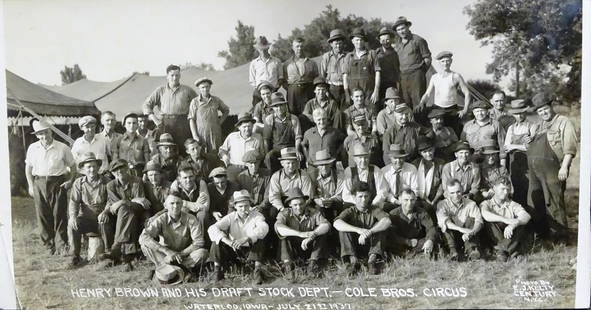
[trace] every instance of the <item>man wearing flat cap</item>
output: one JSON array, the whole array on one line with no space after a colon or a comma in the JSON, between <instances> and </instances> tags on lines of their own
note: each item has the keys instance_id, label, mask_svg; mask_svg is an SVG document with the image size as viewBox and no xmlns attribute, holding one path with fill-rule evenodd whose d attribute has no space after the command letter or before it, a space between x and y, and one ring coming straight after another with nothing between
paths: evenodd
<instances>
[{"instance_id":1,"label":"man wearing flat cap","mask_svg":"<svg viewBox=\"0 0 591 310\"><path fill-rule=\"evenodd\" d=\"M66 250L68 245L67 226L67 195L65 185L76 174L76 163L69 147L63 143L55 140L49 124L43 120L36 120L32 121L33 134L39 139L28 147L25 160L25 173L27 181L29 195L33 197L35 206L38 226L41 240L43 244L51 254L55 254L56 250L62 252Z\"/></svg>"},{"instance_id":2,"label":"man wearing flat cap","mask_svg":"<svg viewBox=\"0 0 591 310\"><path fill-rule=\"evenodd\" d=\"M287 98L289 109L291 113L299 116L303 111L306 102L314 97L314 88L313 81L319 74L318 68L316 62L305 55L304 48L305 40L301 37L297 37L292 42L292 50L294 54L293 56L283 63L283 76L285 77L287 84Z\"/></svg>"},{"instance_id":3,"label":"man wearing flat cap","mask_svg":"<svg viewBox=\"0 0 591 310\"><path fill-rule=\"evenodd\" d=\"M254 88L253 95L252 106L254 107L261 99L259 91L259 86L265 82L270 84L273 88L272 92L276 92L279 88L284 85L285 80L282 62L278 58L274 57L269 54L269 49L271 45L265 36L259 36L255 39L254 46L259 56L250 62L249 71L249 84Z\"/></svg>"},{"instance_id":4,"label":"man wearing flat cap","mask_svg":"<svg viewBox=\"0 0 591 310\"><path fill-rule=\"evenodd\" d=\"M209 175L211 181L208 185L208 191L210 199L210 207L209 212L217 222L221 218L232 211L232 203L231 198L234 192L240 189L236 183L228 180L227 171L224 167L218 167L213 169Z\"/></svg>"},{"instance_id":5,"label":"man wearing flat cap","mask_svg":"<svg viewBox=\"0 0 591 310\"><path fill-rule=\"evenodd\" d=\"M78 166L83 176L76 179L73 183L68 204L68 234L73 256L69 267L74 268L80 266L82 262L80 255L81 249L81 240L82 234L91 234L100 236L103 245L109 244L113 241L114 228L109 221L109 214L106 210L107 198L107 185L110 181L110 179L98 173L102 164L102 160L97 158L93 152L88 152L83 154L79 157Z\"/></svg>"},{"instance_id":6,"label":"man wearing flat cap","mask_svg":"<svg viewBox=\"0 0 591 310\"><path fill-rule=\"evenodd\" d=\"M447 162L455 160L454 151L455 144L459 141L455 129L448 126L445 122L446 113L443 109L435 108L428 112L427 116L431 125L430 129L433 134L433 141L435 149L435 156L444 160Z\"/></svg>"},{"instance_id":7,"label":"man wearing flat cap","mask_svg":"<svg viewBox=\"0 0 591 310\"><path fill-rule=\"evenodd\" d=\"M380 111L378 112L377 117L376 123L377 127L377 131L380 137L384 135L386 131L396 123L395 109L397 105L401 103L401 98L399 92L396 88L390 87L385 91L385 96L383 96L384 103L385 107Z\"/></svg>"},{"instance_id":8,"label":"man wearing flat cap","mask_svg":"<svg viewBox=\"0 0 591 310\"><path fill-rule=\"evenodd\" d=\"M339 107L339 103L334 99L330 97L329 88L330 86L323 77L318 77L314 79L314 89L315 97L309 100L305 105L303 113L308 119L309 123L314 123L313 112L317 109L321 109L326 113L328 120L328 125L336 129L343 130L345 129L344 122L344 116Z\"/></svg>"},{"instance_id":9,"label":"man wearing flat cap","mask_svg":"<svg viewBox=\"0 0 591 310\"><path fill-rule=\"evenodd\" d=\"M390 164L390 159L386 154L389 150L391 144L400 144L408 155L407 160L411 161L415 159L419 156L418 151L418 141L419 137L424 136L430 138L432 137L432 132L411 119L412 111L408 105L403 102L395 107L395 122L385 133L382 140L382 145L384 153L384 164Z\"/></svg>"},{"instance_id":10,"label":"man wearing flat cap","mask_svg":"<svg viewBox=\"0 0 591 310\"><path fill-rule=\"evenodd\" d=\"M475 201L479 202L481 201L480 188L481 177L480 168L477 164L471 161L471 157L473 150L467 142L463 141L459 141L455 146L454 150L455 160L444 165L442 172L442 184L447 184L450 180L455 179L459 181L463 195Z\"/></svg>"},{"instance_id":11,"label":"man wearing flat cap","mask_svg":"<svg viewBox=\"0 0 591 310\"><path fill-rule=\"evenodd\" d=\"M130 173L129 163L123 159L117 159L110 163L110 171L115 178L107 184L107 193L108 197L105 212L109 216L103 219L103 222L110 222L115 229L115 235L111 243L106 244L105 248L110 250L101 257L103 258L110 259L112 264L116 264L122 259L126 266L126 271L130 271L133 269L132 262L133 258L140 252L138 241L141 230L141 225L145 212L149 212L150 208L150 204L149 200L145 198L144 185L141 180ZM102 225L100 217L98 223Z\"/></svg>"},{"instance_id":12,"label":"man wearing flat cap","mask_svg":"<svg viewBox=\"0 0 591 310\"><path fill-rule=\"evenodd\" d=\"M96 158L101 160L101 164L99 167L99 173L102 174L108 173L109 158L111 157L111 143L108 141L101 135L96 134L96 128L97 120L92 116L87 115L83 117L78 121L78 125L83 134L84 135L76 139L72 145L72 154L77 163L79 163L82 155L91 152L95 154Z\"/></svg>"},{"instance_id":13,"label":"man wearing flat cap","mask_svg":"<svg viewBox=\"0 0 591 310\"><path fill-rule=\"evenodd\" d=\"M369 185L370 201L371 205L377 206L381 207L388 196L388 185L384 177L382 170L376 166L370 163L370 152L366 147L361 144L355 144L350 152L356 165L347 167L344 172L344 180L342 198L344 203L355 204L355 194L353 189L358 182L365 182Z\"/></svg>"},{"instance_id":14,"label":"man wearing flat cap","mask_svg":"<svg viewBox=\"0 0 591 310\"><path fill-rule=\"evenodd\" d=\"M395 34L389 27L382 27L378 35L380 46L375 50L381 70L380 75L381 80L380 85L379 100L376 109L377 111L381 111L384 106L384 97L387 89L392 88L398 90L400 89L400 65L398 55L392 45Z\"/></svg>"},{"instance_id":15,"label":"man wearing flat cap","mask_svg":"<svg viewBox=\"0 0 591 310\"><path fill-rule=\"evenodd\" d=\"M341 111L347 107L346 103L347 99L343 86L343 80L342 67L346 55L345 48L345 41L346 37L344 33L341 29L332 29L328 40L331 50L323 54L320 61L320 77L324 78L329 85L329 92L332 97L337 103Z\"/></svg>"},{"instance_id":16,"label":"man wearing flat cap","mask_svg":"<svg viewBox=\"0 0 591 310\"><path fill-rule=\"evenodd\" d=\"M191 101L187 118L188 118L193 139L200 141L204 144L206 153L216 153L222 141L222 131L221 126L229 114L229 109L219 97L211 95L210 90L213 83L211 79L204 77L195 81L195 85L198 90L197 96Z\"/></svg>"},{"instance_id":17,"label":"man wearing flat cap","mask_svg":"<svg viewBox=\"0 0 591 310\"><path fill-rule=\"evenodd\" d=\"M279 91L272 95L272 106L274 113L266 118L264 122L265 125L263 137L266 145L267 153L265 160L268 169L274 172L281 168L278 158L280 154L281 149L288 147L295 147L299 159L303 159L300 150L300 146L303 135L298 117L292 114L288 111L287 102L284 97Z\"/></svg>"},{"instance_id":18,"label":"man wearing flat cap","mask_svg":"<svg viewBox=\"0 0 591 310\"><path fill-rule=\"evenodd\" d=\"M411 189L415 194L418 190L417 177L417 170L415 166L405 161L407 154L400 144L391 144L389 151L387 156L390 158L390 163L381 169L389 189L384 207L384 211L388 212L395 207L400 206L399 197L404 189Z\"/></svg>"},{"instance_id":19,"label":"man wearing flat cap","mask_svg":"<svg viewBox=\"0 0 591 310\"><path fill-rule=\"evenodd\" d=\"M157 144L158 149L158 153L153 156L150 160L158 163L161 167L164 176L167 181L172 182L176 179L177 175L177 171L179 164L179 156L177 150L177 146L171 134L167 133L159 135L159 140Z\"/></svg>"},{"instance_id":20,"label":"man wearing flat cap","mask_svg":"<svg viewBox=\"0 0 591 310\"><path fill-rule=\"evenodd\" d=\"M147 115L156 124L158 135L165 133L170 133L175 140L176 145L181 145L187 138L191 137L191 131L187 125L187 117L191 100L197 96L196 92L189 86L180 84L181 70L179 66L175 65L170 65L166 68L167 80L167 84L159 87L146 99L143 105L143 113Z\"/></svg>"},{"instance_id":21,"label":"man wearing flat cap","mask_svg":"<svg viewBox=\"0 0 591 310\"><path fill-rule=\"evenodd\" d=\"M476 101L472 106L472 112L474 116L474 119L465 123L459 139L467 141L470 145L477 153L478 156L482 148L487 145L498 145L501 149L501 165L505 167L505 162L506 154L502 148L504 144L505 137L503 132L500 128L498 122L490 118L488 114L489 104L483 101Z\"/></svg>"},{"instance_id":22,"label":"man wearing flat cap","mask_svg":"<svg viewBox=\"0 0 591 310\"><path fill-rule=\"evenodd\" d=\"M255 120L250 113L243 113L238 116L236 127L238 131L230 133L219 148L219 156L227 168L228 178L233 181L236 180L237 175L242 171L246 169L245 163L242 160L245 153L252 150L258 150L261 154L265 151L263 139L261 135L253 132L253 127Z\"/></svg>"},{"instance_id":23,"label":"man wearing flat cap","mask_svg":"<svg viewBox=\"0 0 591 310\"><path fill-rule=\"evenodd\" d=\"M365 32L362 28L355 28L350 37L355 50L348 53L343 61L343 80L345 92L349 98L353 95L352 91L355 89L362 89L373 109L378 101L381 78L380 72L381 68L375 51L367 49L367 38Z\"/></svg>"},{"instance_id":24,"label":"man wearing flat cap","mask_svg":"<svg viewBox=\"0 0 591 310\"><path fill-rule=\"evenodd\" d=\"M535 225L538 233L543 237L560 242L568 241L568 227L564 197L566 182L570 172L570 165L577 151L578 138L573 123L565 116L557 114L553 109L552 104L554 100L548 93L538 93L532 98L533 108L541 119L536 133L527 149L529 172L529 179L528 204L534 207L537 214L538 221Z\"/></svg>"},{"instance_id":25,"label":"man wearing flat cap","mask_svg":"<svg viewBox=\"0 0 591 310\"><path fill-rule=\"evenodd\" d=\"M431 53L425 40L421 37L413 33L409 29L412 23L405 18L401 16L395 22L392 28L398 34L401 39L394 47L395 51L397 52L400 64L400 87L403 97L403 102L407 103L411 108L420 104L420 100L426 89L427 84L425 75L431 65Z\"/></svg>"},{"instance_id":26,"label":"man wearing flat cap","mask_svg":"<svg viewBox=\"0 0 591 310\"><path fill-rule=\"evenodd\" d=\"M282 210L278 215L274 228L280 240L280 246L281 252L280 257L290 280L295 281L294 264L298 260L304 260L307 264L308 275L317 276L320 271L319 260L327 258L327 247L326 238L331 226L327 219L317 210L307 205L309 197L303 194L299 188L292 188L287 194L286 204L290 207Z\"/></svg>"},{"instance_id":27,"label":"man wearing flat cap","mask_svg":"<svg viewBox=\"0 0 591 310\"><path fill-rule=\"evenodd\" d=\"M150 148L147 140L137 133L138 123L138 116L134 113L129 113L123 117L123 124L126 130L126 132L120 137L113 141L112 146L112 150L113 160L122 159L126 160L132 167L133 175L141 177L143 168L146 162L150 160Z\"/></svg>"},{"instance_id":28,"label":"man wearing flat cap","mask_svg":"<svg viewBox=\"0 0 591 310\"><path fill-rule=\"evenodd\" d=\"M150 161L145 165L144 172L144 192L146 197L150 202L150 210L147 214L148 218L152 216L164 209L164 203L170 189L170 183L163 177L161 166L156 162Z\"/></svg>"},{"instance_id":29,"label":"man wearing flat cap","mask_svg":"<svg viewBox=\"0 0 591 310\"><path fill-rule=\"evenodd\" d=\"M420 105L415 107L415 112L422 111L425 107L432 93L434 94L433 107L441 110L445 112L446 123L454 129L459 131L460 127L460 120L467 114L470 103L470 92L467 84L459 73L451 71L452 53L448 51L442 51L436 56L436 60L439 62L442 69L431 77L429 84L426 91L421 98ZM458 112L458 104L460 100L458 93L459 88L464 96L464 106L462 110Z\"/></svg>"}]
</instances>

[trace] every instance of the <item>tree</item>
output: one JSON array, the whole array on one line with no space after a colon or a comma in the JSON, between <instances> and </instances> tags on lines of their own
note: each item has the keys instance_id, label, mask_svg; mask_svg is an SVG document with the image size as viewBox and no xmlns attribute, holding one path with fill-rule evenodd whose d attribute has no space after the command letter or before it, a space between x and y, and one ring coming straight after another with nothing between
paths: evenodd
<instances>
[{"instance_id":1,"label":"tree","mask_svg":"<svg viewBox=\"0 0 591 310\"><path fill-rule=\"evenodd\" d=\"M556 81L567 80L567 84L573 87L568 89L569 97L575 100L580 99L580 88L573 88L576 84L580 85L580 64L577 68L577 55L581 54L582 44L580 26L582 15L582 4L580 0L527 0L480 0L476 3L468 6L463 10L470 18L467 28L476 39L481 41L482 45L493 45L493 61L486 65L486 71L493 74L493 78L497 82L503 77L515 73L515 78L511 87L518 93L525 89L529 94L543 89L547 89L549 85L556 87ZM566 90L556 88L552 91Z\"/></svg>"},{"instance_id":2,"label":"tree","mask_svg":"<svg viewBox=\"0 0 591 310\"><path fill-rule=\"evenodd\" d=\"M191 62L184 63L186 64L180 66L182 71L190 68L193 68L204 71L215 71L215 69L213 65L208 63L203 63L203 62L197 65L192 64Z\"/></svg>"},{"instance_id":3,"label":"tree","mask_svg":"<svg viewBox=\"0 0 591 310\"><path fill-rule=\"evenodd\" d=\"M63 85L69 84L82 79L85 79L86 77L82 72L78 64L76 64L72 67L64 66L64 70L60 71L61 78L62 82L62 86Z\"/></svg>"},{"instance_id":4,"label":"tree","mask_svg":"<svg viewBox=\"0 0 591 310\"><path fill-rule=\"evenodd\" d=\"M253 44L255 39L253 26L244 25L240 20L235 28L236 32L236 38L232 37L228 42L228 50L218 52L219 57L225 58L226 62L223 69L228 69L248 63L255 57L256 53Z\"/></svg>"}]
</instances>

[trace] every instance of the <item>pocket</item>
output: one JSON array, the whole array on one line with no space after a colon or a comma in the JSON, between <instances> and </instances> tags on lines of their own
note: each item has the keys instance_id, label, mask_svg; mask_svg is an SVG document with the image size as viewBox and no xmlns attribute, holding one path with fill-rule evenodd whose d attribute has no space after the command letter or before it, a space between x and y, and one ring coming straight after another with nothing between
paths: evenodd
<instances>
[{"instance_id":1,"label":"pocket","mask_svg":"<svg viewBox=\"0 0 591 310\"><path fill-rule=\"evenodd\" d=\"M560 132L557 130L548 130L547 133L547 137L548 141L551 146L556 146L560 144Z\"/></svg>"}]
</instances>

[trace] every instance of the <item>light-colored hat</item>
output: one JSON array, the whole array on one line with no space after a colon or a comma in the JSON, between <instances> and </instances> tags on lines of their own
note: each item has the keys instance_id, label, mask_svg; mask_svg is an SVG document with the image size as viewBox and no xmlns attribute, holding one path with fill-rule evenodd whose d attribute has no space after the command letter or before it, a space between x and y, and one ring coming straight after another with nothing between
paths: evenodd
<instances>
[{"instance_id":1,"label":"light-colored hat","mask_svg":"<svg viewBox=\"0 0 591 310\"><path fill-rule=\"evenodd\" d=\"M102 160L101 159L97 159L95 154L92 152L89 152L82 154L78 163L78 168L82 168L83 165L88 162L93 162L93 161L98 163L98 166L101 166L102 162Z\"/></svg>"},{"instance_id":2,"label":"light-colored hat","mask_svg":"<svg viewBox=\"0 0 591 310\"><path fill-rule=\"evenodd\" d=\"M446 57L450 57L450 58L454 55L449 51L443 51L438 54L437 53L436 60L439 60Z\"/></svg>"},{"instance_id":3,"label":"light-colored hat","mask_svg":"<svg viewBox=\"0 0 591 310\"><path fill-rule=\"evenodd\" d=\"M32 134L36 134L43 131L48 130L50 129L50 125L45 121L36 119L32 121L31 125L33 129L33 130Z\"/></svg>"},{"instance_id":4,"label":"light-colored hat","mask_svg":"<svg viewBox=\"0 0 591 310\"><path fill-rule=\"evenodd\" d=\"M167 264L163 264L159 266L155 269L153 281L159 284L163 284L172 285L179 284L183 282L185 273L181 267L175 265Z\"/></svg>"},{"instance_id":5,"label":"light-colored hat","mask_svg":"<svg viewBox=\"0 0 591 310\"><path fill-rule=\"evenodd\" d=\"M194 82L194 84L197 88L201 83L207 82L211 85L213 84L212 80L206 77L203 77L198 79Z\"/></svg>"},{"instance_id":6,"label":"light-colored hat","mask_svg":"<svg viewBox=\"0 0 591 310\"><path fill-rule=\"evenodd\" d=\"M516 114L518 114L526 112L529 108L528 104L527 104L526 100L522 99L515 99L517 100L512 100L509 108L507 109L509 113Z\"/></svg>"},{"instance_id":7,"label":"light-colored hat","mask_svg":"<svg viewBox=\"0 0 591 310\"><path fill-rule=\"evenodd\" d=\"M79 119L78 124L79 127L82 127L87 125L88 124L92 123L96 124L97 122L96 118L92 117L94 116L87 115Z\"/></svg>"},{"instance_id":8,"label":"light-colored hat","mask_svg":"<svg viewBox=\"0 0 591 310\"><path fill-rule=\"evenodd\" d=\"M212 178L218 176L227 176L227 171L225 168L221 167L216 167L210 172L209 177Z\"/></svg>"},{"instance_id":9,"label":"light-colored hat","mask_svg":"<svg viewBox=\"0 0 591 310\"><path fill-rule=\"evenodd\" d=\"M233 200L235 204L241 201L248 201L252 203L252 200L249 192L248 191L243 189L244 190L236 191L233 194Z\"/></svg>"},{"instance_id":10,"label":"light-colored hat","mask_svg":"<svg viewBox=\"0 0 591 310\"><path fill-rule=\"evenodd\" d=\"M164 133L160 135L159 140L157 146L176 146L176 143L174 143L174 140L171 134L169 133Z\"/></svg>"},{"instance_id":11,"label":"light-colored hat","mask_svg":"<svg viewBox=\"0 0 591 310\"><path fill-rule=\"evenodd\" d=\"M296 147L287 147L282 149L281 149L280 153L281 155L279 159L280 161L283 160L297 160L297 152L295 148Z\"/></svg>"},{"instance_id":12,"label":"light-colored hat","mask_svg":"<svg viewBox=\"0 0 591 310\"><path fill-rule=\"evenodd\" d=\"M397 89L393 87L390 87L386 89L385 96L384 100L393 99L399 99L401 98L399 93L398 89Z\"/></svg>"},{"instance_id":13,"label":"light-colored hat","mask_svg":"<svg viewBox=\"0 0 591 310\"><path fill-rule=\"evenodd\" d=\"M370 151L364 146L363 145L358 143L359 144L355 144L353 148L353 156L368 156L370 155Z\"/></svg>"},{"instance_id":14,"label":"light-colored hat","mask_svg":"<svg viewBox=\"0 0 591 310\"><path fill-rule=\"evenodd\" d=\"M313 161L313 165L316 166L331 164L337 160L331 156L328 149L323 149L318 151L317 151L315 155L315 160Z\"/></svg>"}]
</instances>

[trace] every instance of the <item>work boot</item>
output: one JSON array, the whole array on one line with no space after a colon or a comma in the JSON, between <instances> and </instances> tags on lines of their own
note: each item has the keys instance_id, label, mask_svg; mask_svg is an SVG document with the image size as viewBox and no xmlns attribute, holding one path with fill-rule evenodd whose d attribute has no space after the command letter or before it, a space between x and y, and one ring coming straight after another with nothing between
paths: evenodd
<instances>
[{"instance_id":1,"label":"work boot","mask_svg":"<svg viewBox=\"0 0 591 310\"><path fill-rule=\"evenodd\" d=\"M74 269L79 267L83 264L83 260L82 259L79 255L74 255L70 263L68 265L68 269Z\"/></svg>"},{"instance_id":2,"label":"work boot","mask_svg":"<svg viewBox=\"0 0 591 310\"><path fill-rule=\"evenodd\" d=\"M375 275L379 274L379 270L377 264L377 255L373 254L369 256L368 263L368 272L373 275Z\"/></svg>"},{"instance_id":3,"label":"work boot","mask_svg":"<svg viewBox=\"0 0 591 310\"><path fill-rule=\"evenodd\" d=\"M253 280L256 285L259 285L263 283L264 281L264 280L261 268L256 266L253 272Z\"/></svg>"}]
</instances>

